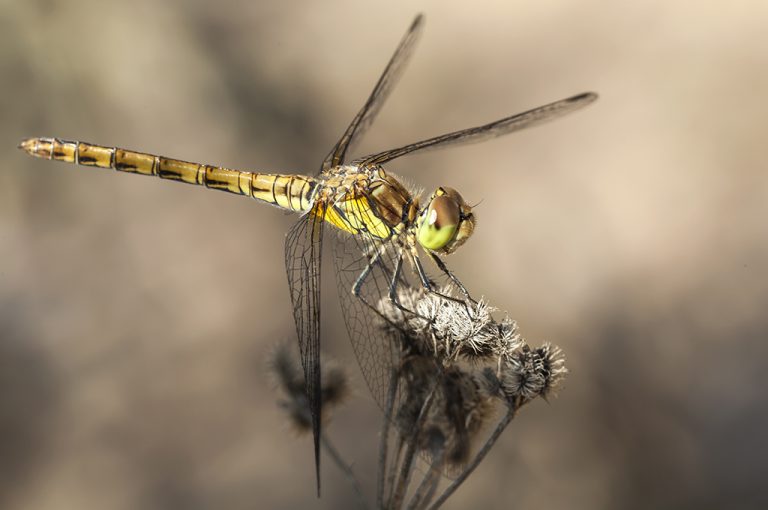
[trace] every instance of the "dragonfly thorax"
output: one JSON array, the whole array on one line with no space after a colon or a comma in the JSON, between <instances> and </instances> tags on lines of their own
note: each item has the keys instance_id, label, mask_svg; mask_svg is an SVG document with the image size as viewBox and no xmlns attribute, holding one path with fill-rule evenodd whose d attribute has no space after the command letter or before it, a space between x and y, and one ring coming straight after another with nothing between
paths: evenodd
<instances>
[{"instance_id":1,"label":"dragonfly thorax","mask_svg":"<svg viewBox=\"0 0 768 510\"><path fill-rule=\"evenodd\" d=\"M322 183L314 199L325 216L325 221L351 234L366 234L382 240L397 236L414 226L419 212L418 201L408 189L394 176L386 172L379 166L363 168L352 165L344 165L332 169Z\"/></svg>"}]
</instances>

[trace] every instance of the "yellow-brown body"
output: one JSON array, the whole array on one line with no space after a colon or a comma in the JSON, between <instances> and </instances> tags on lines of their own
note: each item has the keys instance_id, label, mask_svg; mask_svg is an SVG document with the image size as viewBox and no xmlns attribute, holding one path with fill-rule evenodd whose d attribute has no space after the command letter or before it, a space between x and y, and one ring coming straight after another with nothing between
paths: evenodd
<instances>
[{"instance_id":1,"label":"yellow-brown body","mask_svg":"<svg viewBox=\"0 0 768 510\"><path fill-rule=\"evenodd\" d=\"M387 239L402 232L407 226L412 225L418 213L418 202L401 183L378 166L362 169L355 166L340 166L329 172L329 176L318 178L303 175L275 174L242 171L163 157L145 153L75 141L68 141L55 138L29 138L19 146L32 156L81 165L114 169L118 171L158 177L250 197L287 210L322 215L325 221L344 231L354 235L366 232L378 239Z\"/></svg>"}]
</instances>

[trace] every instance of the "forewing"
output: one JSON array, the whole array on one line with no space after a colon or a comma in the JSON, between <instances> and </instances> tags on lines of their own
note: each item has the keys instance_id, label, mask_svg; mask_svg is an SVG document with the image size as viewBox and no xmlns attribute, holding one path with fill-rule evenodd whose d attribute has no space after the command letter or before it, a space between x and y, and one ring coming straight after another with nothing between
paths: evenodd
<instances>
[{"instance_id":1,"label":"forewing","mask_svg":"<svg viewBox=\"0 0 768 510\"><path fill-rule=\"evenodd\" d=\"M354 162L359 165L382 164L408 154L424 150L463 144L476 143L534 126L561 116L588 105L597 99L597 94L588 92L552 103L480 126L449 133L397 148L368 156Z\"/></svg>"},{"instance_id":2,"label":"forewing","mask_svg":"<svg viewBox=\"0 0 768 510\"><path fill-rule=\"evenodd\" d=\"M307 397L311 413L318 492L320 487L319 468L319 450L321 426L320 320L320 285L321 249L323 234L323 209L316 205L311 211L300 218L287 234L285 246L285 260L294 317L297 331L301 361L304 372Z\"/></svg>"},{"instance_id":3,"label":"forewing","mask_svg":"<svg viewBox=\"0 0 768 510\"><path fill-rule=\"evenodd\" d=\"M372 123L392 89L401 76L414 48L423 27L423 15L419 14L415 19L402 39L377 83L367 101L356 115L340 139L323 162L321 171L325 171L343 163L347 153L361 137Z\"/></svg>"}]
</instances>

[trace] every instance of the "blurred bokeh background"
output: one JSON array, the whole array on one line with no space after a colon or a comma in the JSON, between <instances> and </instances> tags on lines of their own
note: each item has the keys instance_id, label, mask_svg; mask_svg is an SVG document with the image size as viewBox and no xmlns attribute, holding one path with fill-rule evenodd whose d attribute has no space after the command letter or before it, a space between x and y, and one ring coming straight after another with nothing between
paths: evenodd
<instances>
[{"instance_id":1,"label":"blurred bokeh background","mask_svg":"<svg viewBox=\"0 0 768 510\"><path fill-rule=\"evenodd\" d=\"M162 181L33 160L14 148L25 136L59 136L237 168L270 171L313 172L363 102L416 11L427 13L426 32L404 78L357 152L363 154L488 121L588 89L601 93L597 104L556 122L491 142L400 159L389 168L426 190L445 183L478 205L479 226L472 240L448 261L469 287L512 315L530 342L553 341L565 349L572 372L559 399L525 408L482 467L449 502L446 508L765 508L768 503L768 403L763 380L768 352L768 4L759 1L547 2L501 1L443 2L326 2L2 0L0 4L0 508L343 508L353 501L348 485L328 461L324 464L324 499L316 500L309 438L294 436L277 407L264 360L274 343L295 339L283 264L283 238L294 218L244 199ZM373 484L378 419L343 329L328 266L324 314L325 351L348 366L360 389L328 430L369 487Z\"/></svg>"}]
</instances>

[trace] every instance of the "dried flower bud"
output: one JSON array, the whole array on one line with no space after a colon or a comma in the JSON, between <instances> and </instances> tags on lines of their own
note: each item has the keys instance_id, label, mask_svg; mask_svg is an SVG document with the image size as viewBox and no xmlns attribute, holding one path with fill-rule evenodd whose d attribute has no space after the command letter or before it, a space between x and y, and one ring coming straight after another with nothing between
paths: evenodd
<instances>
[{"instance_id":1,"label":"dried flower bud","mask_svg":"<svg viewBox=\"0 0 768 510\"><path fill-rule=\"evenodd\" d=\"M271 373L275 376L276 384L286 397L277 402L288 414L291 422L297 431L302 433L311 431L311 415L306 394L304 375L299 361L292 349L285 343L280 343L269 358L269 366ZM347 395L349 387L347 374L339 367L332 362L324 361L321 367L322 419L326 419L328 412L334 407L341 403Z\"/></svg>"},{"instance_id":2,"label":"dried flower bud","mask_svg":"<svg viewBox=\"0 0 768 510\"><path fill-rule=\"evenodd\" d=\"M510 403L530 400L538 396L545 398L554 391L566 372L561 350L548 344L533 350L523 340L514 321L506 316L499 322L491 316L496 310L483 301L464 301L452 297L448 289L432 292L403 285L398 291L397 305L386 295L376 304L381 316L380 326L386 334L401 340L400 362L397 368L397 391L391 415L394 428L404 441L413 444L431 465L450 471L465 467L481 430L489 422L500 399Z\"/></svg>"},{"instance_id":3,"label":"dried flower bud","mask_svg":"<svg viewBox=\"0 0 768 510\"><path fill-rule=\"evenodd\" d=\"M546 376L546 381L543 389L541 393L542 397L546 399L548 396L556 394L561 384L569 370L565 366L565 357L561 350L558 346L546 343L534 351L540 356Z\"/></svg>"},{"instance_id":4,"label":"dried flower bud","mask_svg":"<svg viewBox=\"0 0 768 510\"><path fill-rule=\"evenodd\" d=\"M444 367L437 364L429 355L410 356L404 363L400 375L401 398L398 403L395 421L400 434L406 437L417 429L419 418L423 411L421 432L417 440L419 450L429 459L443 458L450 468L458 468L466 462L470 453L472 440L482 428L493 411L493 395L486 391L475 370L465 370L456 365ZM430 406L423 412L425 405Z\"/></svg>"},{"instance_id":5,"label":"dried flower bud","mask_svg":"<svg viewBox=\"0 0 768 510\"><path fill-rule=\"evenodd\" d=\"M564 365L564 358L560 349L550 344L546 344L542 347L532 350L527 346L503 358L501 366L501 379L502 389L507 398L511 400L519 396L525 399L530 400L540 395L545 397L555 390L567 372Z\"/></svg>"},{"instance_id":6,"label":"dried flower bud","mask_svg":"<svg viewBox=\"0 0 768 510\"><path fill-rule=\"evenodd\" d=\"M490 314L496 310L483 301L460 301L444 298L450 291L444 288L439 294L409 287L399 290L398 299L401 307L414 312L406 317L402 309L394 305L387 297L379 300L378 309L387 320L382 322L382 328L391 328L395 325L405 331L420 352L428 352L440 359L455 360L460 357L471 359L497 357L516 350L523 344L514 322L506 316L501 322L496 322Z\"/></svg>"}]
</instances>

